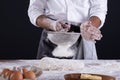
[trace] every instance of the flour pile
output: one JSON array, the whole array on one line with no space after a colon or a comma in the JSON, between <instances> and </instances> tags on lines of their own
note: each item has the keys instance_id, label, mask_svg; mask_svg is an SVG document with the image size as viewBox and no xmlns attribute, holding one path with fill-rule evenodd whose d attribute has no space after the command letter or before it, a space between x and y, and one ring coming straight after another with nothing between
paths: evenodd
<instances>
[{"instance_id":1,"label":"flour pile","mask_svg":"<svg viewBox=\"0 0 120 80\"><path fill-rule=\"evenodd\" d=\"M79 60L78 62L78 60L66 59L61 59L53 58L45 57L40 60L40 65L37 65L44 70L72 70L70 71L77 70L82 70L80 69L84 68L84 63L83 62Z\"/></svg>"}]
</instances>

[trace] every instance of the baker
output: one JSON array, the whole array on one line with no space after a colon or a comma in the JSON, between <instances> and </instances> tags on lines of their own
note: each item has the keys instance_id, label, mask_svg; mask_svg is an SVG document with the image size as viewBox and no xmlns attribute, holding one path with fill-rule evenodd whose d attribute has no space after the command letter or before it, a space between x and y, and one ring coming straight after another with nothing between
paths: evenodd
<instances>
[{"instance_id":1,"label":"baker","mask_svg":"<svg viewBox=\"0 0 120 80\"><path fill-rule=\"evenodd\" d=\"M37 27L39 27L43 28L42 34L40 40L39 46L38 48L37 59L39 59L46 56L51 57L56 57L52 55L52 53L53 49L57 46L56 45L52 43L48 38L47 40L47 31L57 31L55 32L64 31L71 31L80 32L81 34L81 35L77 42L73 45L76 50L76 53L70 58L73 59L87 59L94 60L98 59L95 44L96 40L100 40L102 37L102 35L100 29L104 24L107 12L107 0L30 0L30 2L28 10L28 15L31 22L31 23ZM75 29L76 28L78 29Z\"/></svg>"}]
</instances>

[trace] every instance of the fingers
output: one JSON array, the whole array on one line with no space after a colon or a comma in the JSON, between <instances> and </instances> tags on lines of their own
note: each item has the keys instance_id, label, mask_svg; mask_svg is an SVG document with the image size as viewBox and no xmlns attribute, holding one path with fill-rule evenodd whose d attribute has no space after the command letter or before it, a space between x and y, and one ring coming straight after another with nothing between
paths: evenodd
<instances>
[{"instance_id":1,"label":"fingers","mask_svg":"<svg viewBox=\"0 0 120 80\"><path fill-rule=\"evenodd\" d=\"M70 27L70 24L68 23L66 24L65 22L57 21L50 20L50 26L49 26L51 30L56 31L61 31L64 32L62 31L66 32L69 31Z\"/></svg>"},{"instance_id":2,"label":"fingers","mask_svg":"<svg viewBox=\"0 0 120 80\"><path fill-rule=\"evenodd\" d=\"M88 33L88 30L89 26L87 22L86 22L82 24L81 24L80 28L82 37L87 40L90 40L91 35L89 31Z\"/></svg>"},{"instance_id":3,"label":"fingers","mask_svg":"<svg viewBox=\"0 0 120 80\"><path fill-rule=\"evenodd\" d=\"M58 22L56 25L56 31L61 31L63 29L62 25Z\"/></svg>"},{"instance_id":4,"label":"fingers","mask_svg":"<svg viewBox=\"0 0 120 80\"><path fill-rule=\"evenodd\" d=\"M93 26L92 26L88 28L88 33L92 34L91 35L91 39L98 40L100 40L102 37L101 31L97 28Z\"/></svg>"},{"instance_id":5,"label":"fingers","mask_svg":"<svg viewBox=\"0 0 120 80\"><path fill-rule=\"evenodd\" d=\"M92 34L91 39L96 40L101 40L102 36L101 34L96 34L98 35L93 35Z\"/></svg>"},{"instance_id":6,"label":"fingers","mask_svg":"<svg viewBox=\"0 0 120 80\"><path fill-rule=\"evenodd\" d=\"M65 32L66 30L66 32L70 30L70 26L71 27L69 23L61 22L60 23L62 26L64 30Z\"/></svg>"},{"instance_id":7,"label":"fingers","mask_svg":"<svg viewBox=\"0 0 120 80\"><path fill-rule=\"evenodd\" d=\"M63 28L61 24L60 25L59 21L56 21L50 20L50 26L49 26L51 30L56 31L61 31Z\"/></svg>"},{"instance_id":8,"label":"fingers","mask_svg":"<svg viewBox=\"0 0 120 80\"><path fill-rule=\"evenodd\" d=\"M82 37L86 39L86 40L90 40L94 42L97 42L94 40L100 40L102 37L101 31L97 28L91 25L91 22L86 22L84 23L80 26L81 32Z\"/></svg>"}]
</instances>

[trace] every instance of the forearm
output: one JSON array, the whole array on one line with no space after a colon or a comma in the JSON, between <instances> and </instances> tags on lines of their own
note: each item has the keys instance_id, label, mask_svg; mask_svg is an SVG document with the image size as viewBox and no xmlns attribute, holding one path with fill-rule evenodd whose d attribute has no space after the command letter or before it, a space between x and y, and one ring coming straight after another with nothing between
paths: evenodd
<instances>
[{"instance_id":1,"label":"forearm","mask_svg":"<svg viewBox=\"0 0 120 80\"><path fill-rule=\"evenodd\" d=\"M67 30L69 28L68 25L65 24L63 25L61 22L50 19L44 15L42 15L40 16L36 19L36 23L38 27L41 27L41 28L48 29L48 30L52 30L52 31L60 31L60 30L63 30L64 29ZM65 29L67 27L67 29ZM65 26L64 26L65 25Z\"/></svg>"},{"instance_id":2,"label":"forearm","mask_svg":"<svg viewBox=\"0 0 120 80\"><path fill-rule=\"evenodd\" d=\"M38 26L45 29L49 29L50 23L49 19L45 16L43 15L39 16L36 20L36 22L37 26Z\"/></svg>"},{"instance_id":3,"label":"forearm","mask_svg":"<svg viewBox=\"0 0 120 80\"><path fill-rule=\"evenodd\" d=\"M107 12L107 1L109 0L90 0L90 6L91 4L90 10L90 14L89 12L90 17L95 16L97 16L100 20L101 22L99 27L98 25L99 30L104 24Z\"/></svg>"},{"instance_id":4,"label":"forearm","mask_svg":"<svg viewBox=\"0 0 120 80\"><path fill-rule=\"evenodd\" d=\"M39 27L36 23L36 19L41 15L43 15L45 10L46 0L30 0L30 2L28 8L28 16L30 20L30 21L34 26Z\"/></svg>"},{"instance_id":5,"label":"forearm","mask_svg":"<svg viewBox=\"0 0 120 80\"><path fill-rule=\"evenodd\" d=\"M91 21L91 24L97 28L101 25L101 20L96 16L92 16L92 18L91 16L89 20Z\"/></svg>"}]
</instances>

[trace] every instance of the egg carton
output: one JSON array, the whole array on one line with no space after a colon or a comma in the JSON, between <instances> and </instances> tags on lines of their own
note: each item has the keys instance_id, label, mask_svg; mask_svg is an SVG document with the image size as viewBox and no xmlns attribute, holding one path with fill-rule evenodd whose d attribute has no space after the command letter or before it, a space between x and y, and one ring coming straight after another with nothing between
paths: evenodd
<instances>
[{"instance_id":1,"label":"egg carton","mask_svg":"<svg viewBox=\"0 0 120 80\"><path fill-rule=\"evenodd\" d=\"M36 78L32 79L22 79L25 80L38 80L38 79L42 73L42 69L36 66L24 65L26 66L15 67L17 66L13 67L13 70L20 71L22 73L23 73L22 69L24 68L28 68L27 69L34 72L36 76ZM0 80L11 80L7 77L4 77L4 75L0 75Z\"/></svg>"}]
</instances>

